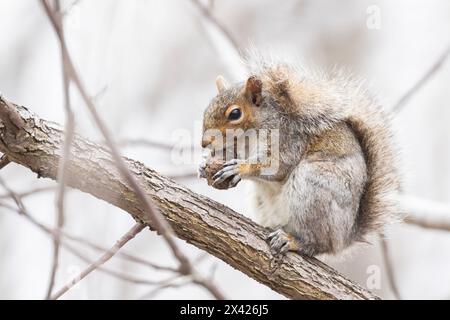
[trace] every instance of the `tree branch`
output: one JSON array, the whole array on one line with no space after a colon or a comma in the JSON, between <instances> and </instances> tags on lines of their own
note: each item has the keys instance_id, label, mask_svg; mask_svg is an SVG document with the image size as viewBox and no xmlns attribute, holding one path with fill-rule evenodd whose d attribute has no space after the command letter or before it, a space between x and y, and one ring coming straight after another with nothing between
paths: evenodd
<instances>
[{"instance_id":1,"label":"tree branch","mask_svg":"<svg viewBox=\"0 0 450 320\"><path fill-rule=\"evenodd\" d=\"M71 150L71 146L75 128L75 117L71 106L70 85L70 80L67 63L64 54L61 52L63 85L64 97L64 105L66 117L64 142L63 149L63 155L60 160L59 169L57 177L59 184L58 190L55 201L56 211L57 209L56 222L57 229L62 229L65 221L65 200L66 188L65 184L66 176L66 170L67 164L70 160ZM59 261L61 241L59 233L56 233L53 242L53 261L51 270L49 283L46 295L46 299L50 299L55 283L56 276L59 265ZM62 37L64 37L64 25L63 16L61 10L60 0L54 0L54 11Z\"/></svg>"},{"instance_id":2,"label":"tree branch","mask_svg":"<svg viewBox=\"0 0 450 320\"><path fill-rule=\"evenodd\" d=\"M388 282L391 288L391 290L396 300L402 300L402 295L401 297L400 292L397 283L397 279L396 279L392 260L390 254L390 250L388 243L386 239L382 237L380 237L380 246L382 253L383 260L385 265Z\"/></svg>"},{"instance_id":3,"label":"tree branch","mask_svg":"<svg viewBox=\"0 0 450 320\"><path fill-rule=\"evenodd\" d=\"M191 0L191 1L201 12L204 17L218 28L220 31L232 45L235 49L239 48L239 45L237 41L228 29L217 19L215 17L211 11L208 7L203 5L199 0Z\"/></svg>"},{"instance_id":4,"label":"tree branch","mask_svg":"<svg viewBox=\"0 0 450 320\"><path fill-rule=\"evenodd\" d=\"M408 213L405 219L406 223L427 229L446 231L450 231L450 205L426 199L421 199L413 196L403 195L398 198L399 205Z\"/></svg>"},{"instance_id":5,"label":"tree branch","mask_svg":"<svg viewBox=\"0 0 450 320\"><path fill-rule=\"evenodd\" d=\"M171 225L177 236L217 257L247 275L287 297L297 299L377 299L378 297L348 280L329 267L314 258L303 257L297 254L289 253L281 260L275 260L265 240L268 231L227 207L201 195L197 194L148 168L139 162L123 158L145 195L150 198ZM62 148L63 133L59 125L40 119L25 108L14 105L0 98L0 149L12 161L28 168L42 177L56 179ZM136 196L128 180L124 179L109 151L75 134L73 142L72 162L68 163L67 185L90 194L128 212L136 220L154 228L142 203ZM19 119L24 124L20 129L13 128L8 121L12 120L11 111L15 120Z\"/></svg>"},{"instance_id":6,"label":"tree branch","mask_svg":"<svg viewBox=\"0 0 450 320\"><path fill-rule=\"evenodd\" d=\"M412 96L418 92L420 88L426 84L433 76L444 64L447 59L450 55L450 44L445 50L431 66L415 84L406 92L402 96L398 101L392 108L392 112L397 115L404 108L407 103L412 97Z\"/></svg>"}]
</instances>

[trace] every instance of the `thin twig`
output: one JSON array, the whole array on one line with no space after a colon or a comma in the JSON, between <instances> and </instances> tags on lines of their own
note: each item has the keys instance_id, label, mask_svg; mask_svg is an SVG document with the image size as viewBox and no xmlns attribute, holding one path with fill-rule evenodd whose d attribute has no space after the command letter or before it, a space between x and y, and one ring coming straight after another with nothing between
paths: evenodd
<instances>
[{"instance_id":1,"label":"thin twig","mask_svg":"<svg viewBox=\"0 0 450 320\"><path fill-rule=\"evenodd\" d=\"M117 257L126 260L148 267L155 270L172 272L174 273L178 273L178 269L172 267L160 265L141 258L135 256L122 251L117 252ZM69 233L60 231L61 236L69 240L71 240L84 245L94 250L102 252L106 252L108 249L104 247L94 243L86 239L73 235Z\"/></svg>"},{"instance_id":2,"label":"thin twig","mask_svg":"<svg viewBox=\"0 0 450 320\"><path fill-rule=\"evenodd\" d=\"M57 229L53 229L38 221L32 216L30 214L23 203L19 200L20 204L15 208L5 203L0 202L0 206L9 210L17 213L29 221L33 225L53 238L58 233L64 238L80 243L98 251L108 252L109 250L76 236L70 235ZM126 252L119 252L115 255L130 261L141 264L156 270L167 271L178 274L178 270L174 268L157 265L147 261L125 253ZM162 283L161 282L135 278L116 271L110 270L103 267L99 267L99 270L105 273L131 283L153 285ZM61 245L71 253L87 263L92 264L93 262L73 246L65 241L61 241ZM4 188L7 188L4 182L0 181ZM12 194L16 194L12 190L8 189Z\"/></svg>"},{"instance_id":3,"label":"thin twig","mask_svg":"<svg viewBox=\"0 0 450 320\"><path fill-rule=\"evenodd\" d=\"M171 227L156 213L156 209L152 203L145 196L136 180L132 176L129 171L125 162L119 152L108 129L104 124L96 110L96 108L91 100L79 78L71 59L63 36L58 26L57 20L46 0L41 0L49 18L59 39L62 52L68 65L68 71L71 79L77 87L97 126L101 132L117 166L119 171L127 181L135 192L140 201L142 201L145 208L155 225L156 230L165 238L173 252L180 262L182 266L186 265L186 258L182 255L174 241L172 235Z\"/></svg>"},{"instance_id":4,"label":"thin twig","mask_svg":"<svg viewBox=\"0 0 450 320\"><path fill-rule=\"evenodd\" d=\"M187 274L192 274L194 278L198 279L198 283L210 292L216 299L224 299L224 296L215 285L203 279L197 274L189 260L181 251L174 239L172 228L145 194L137 181L129 170L114 141L110 132L97 112L97 109L87 93L79 77L71 58L63 35L58 27L58 21L46 0L41 0L48 17L58 37L62 54L64 55L67 66L67 71L70 78L77 88L84 102L88 108L109 149L119 171L135 193L137 197L142 204L145 212L149 215L155 229L165 240L174 255L180 264L180 273Z\"/></svg>"},{"instance_id":5,"label":"thin twig","mask_svg":"<svg viewBox=\"0 0 450 320\"><path fill-rule=\"evenodd\" d=\"M5 190L9 196L15 203L18 208L20 214L22 214L26 215L26 211L27 212L23 203L20 198L13 190L8 187L1 177L0 178L0 184Z\"/></svg>"},{"instance_id":6,"label":"thin twig","mask_svg":"<svg viewBox=\"0 0 450 320\"><path fill-rule=\"evenodd\" d=\"M175 281L182 278L182 276L180 276L176 278L169 281L161 282L161 284L144 295L137 300L148 300L153 298L163 290L169 288L178 288L183 287L187 285L192 284L192 279L188 278L187 280L180 282L176 283Z\"/></svg>"},{"instance_id":7,"label":"thin twig","mask_svg":"<svg viewBox=\"0 0 450 320\"><path fill-rule=\"evenodd\" d=\"M26 209L22 199L25 195L29 195L35 192L45 191L45 188L37 188L21 194L14 191L7 186L0 177L0 183L7 192L7 194L1 196L0 199L13 199L18 208L17 210L1 202L0 205L11 210L16 211L20 214L25 216L36 226L53 237L57 234L61 237L92 249L103 253L109 250L109 249L82 237L74 235L66 231L59 229L53 229L35 220ZM176 273L178 273L178 269L173 267L160 265L122 251L117 253L117 257L155 270ZM48 187L51 191L54 187ZM196 260L195 263L200 262Z\"/></svg>"},{"instance_id":8,"label":"thin twig","mask_svg":"<svg viewBox=\"0 0 450 320\"><path fill-rule=\"evenodd\" d=\"M402 96L392 109L392 113L399 113L404 107L407 103L412 97L412 96L418 92L420 88L424 86L441 67L450 55L450 45L444 52L433 64L415 84Z\"/></svg>"},{"instance_id":9,"label":"thin twig","mask_svg":"<svg viewBox=\"0 0 450 320\"><path fill-rule=\"evenodd\" d=\"M73 138L75 125L74 114L71 107L70 88L70 80L68 74L68 68L66 59L64 54L61 54L63 86L64 92L64 105L66 117L64 141L62 154L58 170L58 178L59 186L56 197L55 205L57 210L56 223L57 229L62 229L64 225L65 215L65 198L67 166L70 160L71 146ZM54 238L53 245L53 261L51 270L50 279L46 295L46 299L50 299L55 283L56 275L59 263L60 241L59 233L57 233ZM63 14L61 11L60 0L55 0L55 5L54 14L57 19L57 24L61 35L64 39L64 33Z\"/></svg>"},{"instance_id":10,"label":"thin twig","mask_svg":"<svg viewBox=\"0 0 450 320\"><path fill-rule=\"evenodd\" d=\"M36 220L35 218L30 215L24 204L20 198L13 190L8 187L4 181L0 177L0 183L3 187L9 194L11 198L15 201L17 208L12 207L7 204L0 202L0 206L7 209L17 213L39 229L47 234L53 238L57 236L59 237L62 233L60 229L53 229ZM146 285L159 285L162 281L153 281L145 279L141 279L137 278L112 270L99 266L99 271L122 280L135 284ZM59 243L71 253L87 263L92 264L93 262L74 247L63 241ZM109 252L109 250L104 250L105 254ZM173 277L166 279L169 280L175 278ZM177 273L177 270L171 269L174 270L173 272Z\"/></svg>"},{"instance_id":11,"label":"thin twig","mask_svg":"<svg viewBox=\"0 0 450 320\"><path fill-rule=\"evenodd\" d=\"M49 187L41 187L35 188L25 191L21 193L16 193L17 196L22 199L27 197L41 193L52 191L56 190L56 187L52 186L47 186ZM2 195L0 195L0 199L3 199L10 198L10 195L6 194Z\"/></svg>"},{"instance_id":12,"label":"thin twig","mask_svg":"<svg viewBox=\"0 0 450 320\"><path fill-rule=\"evenodd\" d=\"M204 17L214 24L227 39L236 49L240 47L239 46L238 42L227 28L215 17L211 11L211 7L208 7L204 5L198 0L191 0L192 3L200 10Z\"/></svg>"},{"instance_id":13,"label":"thin twig","mask_svg":"<svg viewBox=\"0 0 450 320\"><path fill-rule=\"evenodd\" d=\"M69 13L72 9L73 8L79 4L80 0L75 0L70 4L63 10L62 10L61 14L64 16L68 14L69 14Z\"/></svg>"},{"instance_id":14,"label":"thin twig","mask_svg":"<svg viewBox=\"0 0 450 320\"><path fill-rule=\"evenodd\" d=\"M147 139L124 139L117 142L119 146L124 147L147 147L160 149L168 151L170 151L176 148L175 146L165 143L157 141L155 141Z\"/></svg>"},{"instance_id":15,"label":"thin twig","mask_svg":"<svg viewBox=\"0 0 450 320\"><path fill-rule=\"evenodd\" d=\"M51 297L52 301L58 299L84 278L101 266L109 260L125 245L131 240L140 232L147 226L141 223L137 223L122 237L121 237L111 249L100 257L99 259L89 266L77 276L55 293Z\"/></svg>"},{"instance_id":16,"label":"thin twig","mask_svg":"<svg viewBox=\"0 0 450 320\"><path fill-rule=\"evenodd\" d=\"M197 0L191 0L192 4L197 7L202 15L201 26L217 55L226 67L227 73L230 76L240 78L248 73L248 70L242 62L243 55L242 54L239 43L233 35L212 12L211 8L203 4Z\"/></svg>"},{"instance_id":17,"label":"thin twig","mask_svg":"<svg viewBox=\"0 0 450 320\"><path fill-rule=\"evenodd\" d=\"M171 174L165 175L168 177L174 180L183 180L194 179L198 178L198 173L194 172L186 172L188 173L176 174Z\"/></svg>"},{"instance_id":18,"label":"thin twig","mask_svg":"<svg viewBox=\"0 0 450 320\"><path fill-rule=\"evenodd\" d=\"M124 273L109 269L103 266L99 266L98 269L101 272L110 276L121 280L127 282L137 285L146 285L151 286L160 285L161 282L170 280L178 276L178 274L170 276L167 280L152 280L137 278L133 276ZM62 246L71 253L83 261L91 265L93 264L92 260L88 258L73 246L65 242L62 242Z\"/></svg>"},{"instance_id":19,"label":"thin twig","mask_svg":"<svg viewBox=\"0 0 450 320\"><path fill-rule=\"evenodd\" d=\"M17 209L11 207L6 204L0 203L1 206L10 210L16 211L34 225L54 238L63 236L69 239L89 246L97 250L105 251L104 256L112 253L99 246L79 237L73 236L63 232L59 229L52 229L34 219L28 212L20 198L20 196L12 190L0 179L0 183L8 193L8 197L12 198L16 203ZM136 278L98 265L98 270L113 277L138 285L159 285L171 281L180 276L171 277L165 280L155 281ZM157 265L144 260L122 252L118 252L117 256L122 256L131 261L143 264L155 269L169 271L176 273L178 273L178 269L167 267ZM59 243L66 248L71 253L92 266L94 263L74 247L64 242ZM196 260L197 264L201 260Z\"/></svg>"},{"instance_id":20,"label":"thin twig","mask_svg":"<svg viewBox=\"0 0 450 320\"><path fill-rule=\"evenodd\" d=\"M387 278L392 292L394 296L397 300L402 300L397 284L392 260L391 260L389 247L387 241L382 237L380 237L380 245L387 275Z\"/></svg>"},{"instance_id":21,"label":"thin twig","mask_svg":"<svg viewBox=\"0 0 450 320\"><path fill-rule=\"evenodd\" d=\"M7 165L11 163L11 162L6 154L4 154L0 159L0 170L1 170L7 166Z\"/></svg>"},{"instance_id":22,"label":"thin twig","mask_svg":"<svg viewBox=\"0 0 450 320\"><path fill-rule=\"evenodd\" d=\"M146 279L137 278L123 273L100 266L98 269L99 271L116 278L120 280L139 285L160 285L161 281L154 281ZM52 237L59 232L55 229L51 229L51 228L39 222L25 211L20 210L22 209L17 209L6 204L0 202L0 206L7 209L18 213L32 224L44 232ZM69 252L83 261L91 265L94 262L88 258L77 249L65 241L61 241L61 247L63 247ZM167 279L168 280L175 278L173 276Z\"/></svg>"}]
</instances>

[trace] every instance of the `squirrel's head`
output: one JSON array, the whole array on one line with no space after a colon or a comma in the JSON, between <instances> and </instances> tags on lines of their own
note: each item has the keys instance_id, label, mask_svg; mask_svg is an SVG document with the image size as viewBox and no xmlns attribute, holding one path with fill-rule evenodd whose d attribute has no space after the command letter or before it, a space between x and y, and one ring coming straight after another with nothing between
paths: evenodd
<instances>
[{"instance_id":1,"label":"squirrel's head","mask_svg":"<svg viewBox=\"0 0 450 320\"><path fill-rule=\"evenodd\" d=\"M218 90L218 94L210 103L204 114L203 127L202 147L210 147L215 150L217 142L215 137L220 133L222 137L226 136L228 130L245 130L258 127L258 118L257 113L263 102L263 83L258 77L254 76L249 77L245 83L232 86L230 86L222 76L218 76L216 80L216 85Z\"/></svg>"}]
</instances>

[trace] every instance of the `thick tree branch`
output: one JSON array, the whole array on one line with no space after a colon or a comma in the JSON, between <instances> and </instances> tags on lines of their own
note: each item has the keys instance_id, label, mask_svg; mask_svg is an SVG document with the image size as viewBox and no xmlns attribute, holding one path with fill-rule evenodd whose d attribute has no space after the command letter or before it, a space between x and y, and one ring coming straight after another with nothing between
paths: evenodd
<instances>
[{"instance_id":1,"label":"thick tree branch","mask_svg":"<svg viewBox=\"0 0 450 320\"><path fill-rule=\"evenodd\" d=\"M171 225L177 236L219 258L235 268L287 297L297 299L378 299L375 295L348 280L329 267L315 259L289 253L281 260L274 259L265 240L267 234L266 230L230 209L206 197L199 195L146 167L141 163L128 159L124 159L147 197L151 198ZM0 98L0 151L6 154L11 161L22 165L37 173L39 177L56 178L62 147L63 133L59 125L40 119L25 108L16 106ZM108 202L130 213L135 220L153 226L147 214L128 181L123 178L108 150L76 135L73 141L73 155L67 169L67 185L88 193ZM21 126L11 125L11 121L20 122Z\"/></svg>"}]
</instances>

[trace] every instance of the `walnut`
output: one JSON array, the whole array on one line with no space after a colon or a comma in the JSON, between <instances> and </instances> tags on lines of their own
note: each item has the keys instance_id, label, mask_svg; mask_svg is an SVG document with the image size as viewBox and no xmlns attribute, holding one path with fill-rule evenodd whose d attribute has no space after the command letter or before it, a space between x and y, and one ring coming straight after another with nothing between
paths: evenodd
<instances>
[{"instance_id":1,"label":"walnut","mask_svg":"<svg viewBox=\"0 0 450 320\"><path fill-rule=\"evenodd\" d=\"M200 178L206 178L208 185L220 190L228 189L231 181L233 177L228 178L222 182L217 184L213 184L214 182L213 176L222 169L224 164L228 161L236 157L236 153L234 151L231 156L227 158L227 160L224 159L223 155L212 156L206 158L200 166L199 172L200 174Z\"/></svg>"},{"instance_id":2,"label":"walnut","mask_svg":"<svg viewBox=\"0 0 450 320\"><path fill-rule=\"evenodd\" d=\"M222 159L210 158L202 168L201 166L200 172L200 176L201 178L205 178L207 181L208 185L212 186L217 189L221 190L228 189L229 184L232 178L232 176L221 183L217 184L213 184L214 182L213 176L221 169L223 168L223 164L225 163Z\"/></svg>"}]
</instances>

